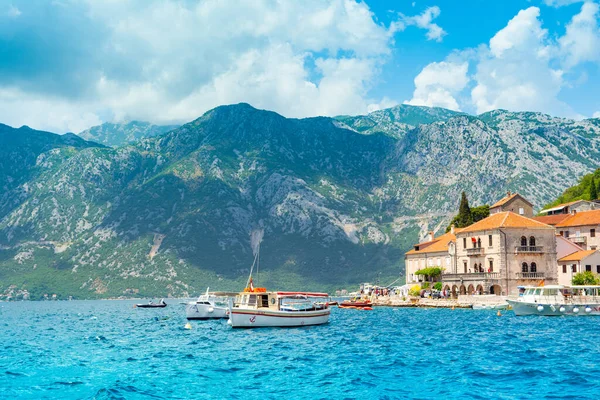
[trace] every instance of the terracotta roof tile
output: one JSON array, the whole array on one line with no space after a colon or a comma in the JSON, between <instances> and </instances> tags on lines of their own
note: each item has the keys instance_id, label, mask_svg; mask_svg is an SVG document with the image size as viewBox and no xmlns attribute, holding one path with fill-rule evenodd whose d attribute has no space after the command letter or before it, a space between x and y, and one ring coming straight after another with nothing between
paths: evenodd
<instances>
[{"instance_id":1,"label":"terracotta roof tile","mask_svg":"<svg viewBox=\"0 0 600 400\"><path fill-rule=\"evenodd\" d=\"M583 251L578 251L564 257L558 260L558 262L580 261L584 259L594 253L598 251L599 250L581 250Z\"/></svg>"},{"instance_id":2,"label":"terracotta roof tile","mask_svg":"<svg viewBox=\"0 0 600 400\"><path fill-rule=\"evenodd\" d=\"M545 224L552 225L556 225L561 222L568 217L569 217L569 214L555 214L557 215L541 216L533 217L532 219Z\"/></svg>"},{"instance_id":3,"label":"terracotta roof tile","mask_svg":"<svg viewBox=\"0 0 600 400\"><path fill-rule=\"evenodd\" d=\"M600 225L600 210L592 210L588 211L581 211L574 214L569 214L568 217L555 226L558 227L572 227L577 226L596 225Z\"/></svg>"},{"instance_id":4,"label":"terracotta roof tile","mask_svg":"<svg viewBox=\"0 0 600 400\"><path fill-rule=\"evenodd\" d=\"M503 205L514 198L519 194L517 193L513 193L513 194L505 196L505 197L498 201L489 208L493 208L498 207Z\"/></svg>"},{"instance_id":5,"label":"terracotta roof tile","mask_svg":"<svg viewBox=\"0 0 600 400\"><path fill-rule=\"evenodd\" d=\"M462 233L469 232L473 232L496 229L503 228L517 228L540 229L555 229L551 226L538 221L510 212L499 212L473 224L463 230Z\"/></svg>"},{"instance_id":6,"label":"terracotta roof tile","mask_svg":"<svg viewBox=\"0 0 600 400\"><path fill-rule=\"evenodd\" d=\"M431 253L440 252L444 252L448 250L448 243L456 240L456 236L449 232L434 239L434 241L422 243L418 244L420 250L415 250L414 248L406 253L406 255L419 254ZM422 244L426 244L426 247L421 249ZM456 231L459 229L455 229L455 233Z\"/></svg>"}]
</instances>

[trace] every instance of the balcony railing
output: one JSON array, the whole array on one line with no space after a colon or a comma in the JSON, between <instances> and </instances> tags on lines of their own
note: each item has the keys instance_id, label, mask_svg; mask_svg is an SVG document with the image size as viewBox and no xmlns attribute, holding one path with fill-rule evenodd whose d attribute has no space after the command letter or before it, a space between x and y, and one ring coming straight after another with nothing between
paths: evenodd
<instances>
[{"instance_id":1,"label":"balcony railing","mask_svg":"<svg viewBox=\"0 0 600 400\"><path fill-rule=\"evenodd\" d=\"M517 273L516 274L518 279L544 279L545 277L545 273L543 272L519 272Z\"/></svg>"},{"instance_id":2,"label":"balcony railing","mask_svg":"<svg viewBox=\"0 0 600 400\"><path fill-rule=\"evenodd\" d=\"M543 253L543 246L518 246L514 249L516 253Z\"/></svg>"},{"instance_id":3,"label":"balcony railing","mask_svg":"<svg viewBox=\"0 0 600 400\"><path fill-rule=\"evenodd\" d=\"M466 281L487 280L500 279L500 272L492 272L490 273L468 273L446 274L442 274L442 281L446 281L461 280Z\"/></svg>"},{"instance_id":4,"label":"balcony railing","mask_svg":"<svg viewBox=\"0 0 600 400\"><path fill-rule=\"evenodd\" d=\"M476 247L478 248L467 248L467 256L480 256L484 254L484 249L480 247Z\"/></svg>"},{"instance_id":5,"label":"balcony railing","mask_svg":"<svg viewBox=\"0 0 600 400\"><path fill-rule=\"evenodd\" d=\"M581 236L577 237L570 237L569 240L576 244L586 244L587 240L587 237L585 236Z\"/></svg>"}]
</instances>

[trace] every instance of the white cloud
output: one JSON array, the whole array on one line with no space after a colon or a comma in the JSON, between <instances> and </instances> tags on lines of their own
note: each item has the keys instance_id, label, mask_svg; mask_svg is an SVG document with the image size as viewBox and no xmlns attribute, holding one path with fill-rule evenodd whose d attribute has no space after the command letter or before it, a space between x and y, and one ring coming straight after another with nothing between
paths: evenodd
<instances>
[{"instance_id":1,"label":"white cloud","mask_svg":"<svg viewBox=\"0 0 600 400\"><path fill-rule=\"evenodd\" d=\"M412 99L406 103L418 105L434 105L455 109L467 109L479 113L501 108L516 111L538 111L560 116L577 118L582 117L558 98L562 88L580 84L587 79L587 75L572 70L583 62L600 62L600 32L597 22L600 9L596 3L586 2L567 25L564 37L552 38L542 26L539 7L532 7L522 10L491 38L488 45L484 44L471 51L454 52L445 62L432 63L425 67L415 79L415 89ZM471 83L467 74L468 63L472 64L474 71ZM470 90L470 97L464 94L465 90Z\"/></svg>"},{"instance_id":2,"label":"white cloud","mask_svg":"<svg viewBox=\"0 0 600 400\"><path fill-rule=\"evenodd\" d=\"M17 88L0 88L0 107L2 118L2 123L16 127L27 125L33 128L42 129L58 133L79 132L91 126L100 124L102 122L97 115L89 111L86 106L73 104L58 98L47 97L43 98L24 92Z\"/></svg>"},{"instance_id":3,"label":"white cloud","mask_svg":"<svg viewBox=\"0 0 600 400\"><path fill-rule=\"evenodd\" d=\"M455 96L466 87L469 81L467 74L468 70L468 62L457 63L444 61L437 63L435 62L428 65L419 73L415 79L415 89L412 99L405 104L428 106L436 106L456 110L461 110Z\"/></svg>"},{"instance_id":4,"label":"white cloud","mask_svg":"<svg viewBox=\"0 0 600 400\"><path fill-rule=\"evenodd\" d=\"M271 109L290 117L365 113L375 104L391 103L390 99L370 99L368 91L390 53L395 28L379 24L366 4L352 0L317 0L309 2L282 2L271 0L209 0L197 3L180 0L159 1L101 2L89 0L85 23L99 25L104 32L100 35L86 35L89 41L99 36L101 41L90 47L95 60L82 66L89 69L80 72L74 64L71 76L84 76L87 87L77 95L35 92L34 80L29 80L29 88L10 86L12 92L21 91L23 110L10 116L10 108L0 107L0 121L12 121L13 125L30 124L45 129L75 130L84 123L104 119L138 119L156 122L186 122L217 105L239 102L248 102L257 107ZM35 116L35 107L27 109L26 102L33 105L54 103L60 118ZM71 3L63 3L61 10L68 10ZM0 80L0 91L7 89Z\"/></svg>"},{"instance_id":5,"label":"white cloud","mask_svg":"<svg viewBox=\"0 0 600 400\"><path fill-rule=\"evenodd\" d=\"M558 100L557 96L563 84L563 71L551 68L550 63L551 53L547 37L547 31L542 28L539 18L540 12L536 6L521 11L501 30L490 40L489 47L481 47L475 74L476 85L471 92L471 99L478 114L500 108L522 111L541 111L559 115L574 114L566 105Z\"/></svg>"},{"instance_id":6,"label":"white cloud","mask_svg":"<svg viewBox=\"0 0 600 400\"><path fill-rule=\"evenodd\" d=\"M441 12L440 7L434 6L426 9L422 14L410 17L404 15L402 20L404 24L408 26L413 25L423 29L427 30L426 37L427 35L428 40L433 40L441 42L443 38L447 33L438 25L432 21L439 16Z\"/></svg>"},{"instance_id":7,"label":"white cloud","mask_svg":"<svg viewBox=\"0 0 600 400\"><path fill-rule=\"evenodd\" d=\"M544 3L549 6L558 7L569 5L582 2L586 0L544 0Z\"/></svg>"},{"instance_id":8,"label":"white cloud","mask_svg":"<svg viewBox=\"0 0 600 400\"><path fill-rule=\"evenodd\" d=\"M379 110L389 108L396 106L398 102L387 97L384 97L379 103L375 103L369 104L367 109L369 113Z\"/></svg>"},{"instance_id":9,"label":"white cloud","mask_svg":"<svg viewBox=\"0 0 600 400\"><path fill-rule=\"evenodd\" d=\"M600 61L600 31L598 25L599 6L591 2L586 2L583 5L579 14L575 15L567 26L565 35L558 40L561 54L564 58L564 64L566 68L570 68L580 63L588 61Z\"/></svg>"},{"instance_id":10,"label":"white cloud","mask_svg":"<svg viewBox=\"0 0 600 400\"><path fill-rule=\"evenodd\" d=\"M22 13L19 9L13 5L9 5L8 9L5 14L7 16L11 18L15 18L19 17Z\"/></svg>"},{"instance_id":11,"label":"white cloud","mask_svg":"<svg viewBox=\"0 0 600 400\"><path fill-rule=\"evenodd\" d=\"M600 111L595 111L597 112L594 112L592 117L595 118L600 118Z\"/></svg>"}]
</instances>

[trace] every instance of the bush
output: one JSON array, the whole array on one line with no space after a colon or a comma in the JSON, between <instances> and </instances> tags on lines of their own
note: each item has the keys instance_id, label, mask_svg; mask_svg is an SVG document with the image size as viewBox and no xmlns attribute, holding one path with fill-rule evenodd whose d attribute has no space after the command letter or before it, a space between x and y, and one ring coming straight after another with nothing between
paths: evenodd
<instances>
[{"instance_id":1,"label":"bush","mask_svg":"<svg viewBox=\"0 0 600 400\"><path fill-rule=\"evenodd\" d=\"M428 282L423 282L421 285L421 289L426 289L430 287L430 283Z\"/></svg>"},{"instance_id":2,"label":"bush","mask_svg":"<svg viewBox=\"0 0 600 400\"><path fill-rule=\"evenodd\" d=\"M436 282L433 287L436 290L441 291L443 287L442 282Z\"/></svg>"},{"instance_id":3,"label":"bush","mask_svg":"<svg viewBox=\"0 0 600 400\"><path fill-rule=\"evenodd\" d=\"M600 284L600 278L595 274L590 271L584 271L586 272L581 272L574 275L572 279L572 284L575 285L596 285Z\"/></svg>"},{"instance_id":4,"label":"bush","mask_svg":"<svg viewBox=\"0 0 600 400\"><path fill-rule=\"evenodd\" d=\"M419 297L421 288L420 285L416 284L411 287L409 291L409 295L415 297Z\"/></svg>"},{"instance_id":5,"label":"bush","mask_svg":"<svg viewBox=\"0 0 600 400\"><path fill-rule=\"evenodd\" d=\"M436 267L429 267L418 270L415 273L415 275L422 275L426 277L426 279L433 278L435 278L441 275L444 270L442 267Z\"/></svg>"}]
</instances>

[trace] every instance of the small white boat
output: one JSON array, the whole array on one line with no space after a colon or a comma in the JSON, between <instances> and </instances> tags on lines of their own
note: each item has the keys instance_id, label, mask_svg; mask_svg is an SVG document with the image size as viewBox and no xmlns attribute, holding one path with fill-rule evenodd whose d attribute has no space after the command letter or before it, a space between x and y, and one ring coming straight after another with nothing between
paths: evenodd
<instances>
[{"instance_id":1,"label":"small white boat","mask_svg":"<svg viewBox=\"0 0 600 400\"><path fill-rule=\"evenodd\" d=\"M525 287L522 295L515 299L506 300L512 307L516 316L532 315L553 316L596 316L600 315L600 286L573 286L551 285L553 286L533 287Z\"/></svg>"},{"instance_id":2,"label":"small white boat","mask_svg":"<svg viewBox=\"0 0 600 400\"><path fill-rule=\"evenodd\" d=\"M209 293L208 287L206 293L200 296L196 301L187 303L186 306L186 316L188 320L196 320L219 319L228 318L228 300L227 293Z\"/></svg>"},{"instance_id":3,"label":"small white boat","mask_svg":"<svg viewBox=\"0 0 600 400\"><path fill-rule=\"evenodd\" d=\"M505 310L509 308L509 304L507 303L501 303L499 304L474 304L472 305L472 309L477 310Z\"/></svg>"},{"instance_id":4,"label":"small white boat","mask_svg":"<svg viewBox=\"0 0 600 400\"><path fill-rule=\"evenodd\" d=\"M328 322L331 310L328 303L322 301L323 298L327 299L329 294L323 293L299 292L268 292L262 288L250 288L239 294L235 302L230 301L229 318L228 323L234 328L277 327L295 327L324 324Z\"/></svg>"}]
</instances>

